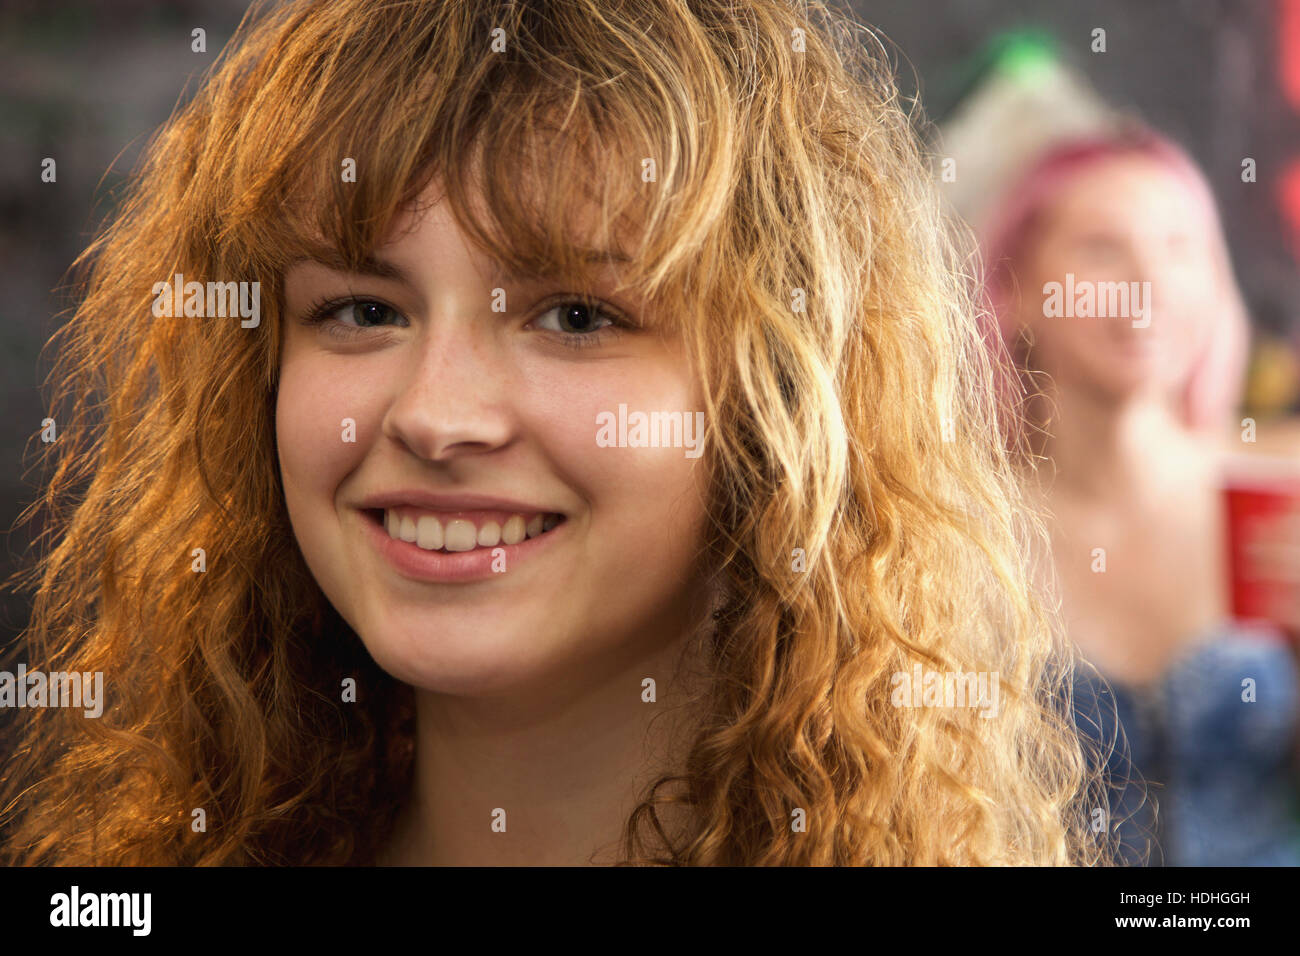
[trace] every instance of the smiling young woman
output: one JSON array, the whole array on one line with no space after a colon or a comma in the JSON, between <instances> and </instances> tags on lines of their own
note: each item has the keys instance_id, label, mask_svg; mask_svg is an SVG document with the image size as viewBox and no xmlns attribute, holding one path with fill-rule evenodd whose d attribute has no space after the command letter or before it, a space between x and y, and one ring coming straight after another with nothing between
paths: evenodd
<instances>
[{"instance_id":1,"label":"smiling young woman","mask_svg":"<svg viewBox=\"0 0 1300 956\"><path fill-rule=\"evenodd\" d=\"M1019 498L969 294L946 246L934 191L875 38L822 6L758 0L389 3L346 0L253 11L199 95L163 129L119 218L87 252L84 299L61 335L55 468L43 495L56 535L38 570L28 655L55 669L105 672L109 705L98 722L53 709L29 718L24 746L3 771L9 861L117 864L329 863L1044 864L1096 862L1107 848L1087 827L1091 785L1069 715L1070 654L1027 570L1026 547L1045 533ZM260 281L265 320L151 316L150 287L178 273L199 281ZM598 423L623 410L705 416L702 455L665 442L597 441ZM981 675L998 683L997 712L943 701L898 707L894 674Z\"/></svg>"}]
</instances>

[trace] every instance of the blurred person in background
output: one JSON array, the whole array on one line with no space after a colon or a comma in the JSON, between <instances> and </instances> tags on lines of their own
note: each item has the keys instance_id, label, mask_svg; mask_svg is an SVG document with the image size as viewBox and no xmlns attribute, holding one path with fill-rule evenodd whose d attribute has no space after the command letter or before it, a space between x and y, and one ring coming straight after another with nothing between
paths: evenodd
<instances>
[{"instance_id":1,"label":"blurred person in background","mask_svg":"<svg viewBox=\"0 0 1300 956\"><path fill-rule=\"evenodd\" d=\"M1050 518L1053 554L1041 570L1057 580L1067 632L1096 671L1076 681L1076 715L1081 732L1100 744L1115 777L1129 780L1097 817L1121 836L1121 862L1175 865L1300 865L1296 811L1297 667L1280 633L1245 627L1230 615L1221 483L1225 455L1242 447L1233 419L1245 367L1248 324L1209 187L1184 150L1149 130L1130 128L1059 143L1045 152L1007 191L980 231L990 299L1000 334L1024 386L1026 433L1014 437L1041 462L1026 478L1032 495ZM1124 283L1130 295L1125 309L1123 296L1111 296L1105 283Z\"/></svg>"}]
</instances>

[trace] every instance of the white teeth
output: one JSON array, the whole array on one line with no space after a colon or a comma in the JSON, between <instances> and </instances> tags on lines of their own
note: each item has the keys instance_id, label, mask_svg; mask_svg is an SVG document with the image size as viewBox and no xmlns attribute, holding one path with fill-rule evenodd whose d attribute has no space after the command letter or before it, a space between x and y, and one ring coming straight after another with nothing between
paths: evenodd
<instances>
[{"instance_id":1,"label":"white teeth","mask_svg":"<svg viewBox=\"0 0 1300 956\"><path fill-rule=\"evenodd\" d=\"M508 545L516 544L524 540L526 535L526 524L521 515L515 515L507 520L501 531L501 541Z\"/></svg>"},{"instance_id":2,"label":"white teeth","mask_svg":"<svg viewBox=\"0 0 1300 956\"><path fill-rule=\"evenodd\" d=\"M464 519L454 519L446 525L444 536L444 544L447 551L461 552L473 549L476 545L476 531L472 522Z\"/></svg>"},{"instance_id":3,"label":"white teeth","mask_svg":"<svg viewBox=\"0 0 1300 956\"><path fill-rule=\"evenodd\" d=\"M463 552L477 548L493 548L500 544L514 545L552 529L561 521L560 516L552 514L536 514L527 519L517 514L508 518L503 525L490 519L477 529L472 521L464 519L452 519L444 525L440 519L432 515L402 515L394 509L386 509L382 520L389 537L416 544L420 549L436 551Z\"/></svg>"},{"instance_id":4,"label":"white teeth","mask_svg":"<svg viewBox=\"0 0 1300 956\"><path fill-rule=\"evenodd\" d=\"M427 515L420 517L417 523L417 544L420 548L428 550L438 550L443 547L444 535L442 524L435 518Z\"/></svg>"}]
</instances>

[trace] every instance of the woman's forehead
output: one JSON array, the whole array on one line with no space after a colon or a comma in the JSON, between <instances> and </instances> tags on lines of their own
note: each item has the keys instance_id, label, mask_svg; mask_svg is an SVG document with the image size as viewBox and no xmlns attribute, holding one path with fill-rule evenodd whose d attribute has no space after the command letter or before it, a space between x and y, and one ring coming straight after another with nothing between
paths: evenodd
<instances>
[{"instance_id":1,"label":"woman's forehead","mask_svg":"<svg viewBox=\"0 0 1300 956\"><path fill-rule=\"evenodd\" d=\"M459 209L452 201L440 177L432 177L393 212L385 228L374 231L374 239L362 255L349 255L343 250L354 245L319 225L311 226L297 244L294 260L313 260L333 269L394 278L418 270L423 250L451 242L463 243L470 257L478 261L486 278L518 284L545 279L565 278L604 283L616 280L633 262L625 248L629 231L603 228L599 208L591 201L571 204L563 222L541 220L528 224L538 240L521 256L521 247L528 244L517 230L514 243L490 241L480 246L479 238L462 220L468 217L481 226L488 241L501 236L507 230L481 187L472 185L465 198L469 201ZM332 225L347 227L335 218Z\"/></svg>"},{"instance_id":2,"label":"woman's forehead","mask_svg":"<svg viewBox=\"0 0 1300 956\"><path fill-rule=\"evenodd\" d=\"M1155 158L1136 153L1109 157L1079 171L1065 183L1046 211L1045 222L1056 227L1110 226L1125 223L1159 229L1171 227L1205 229L1210 225L1204 201L1182 174Z\"/></svg>"}]
</instances>

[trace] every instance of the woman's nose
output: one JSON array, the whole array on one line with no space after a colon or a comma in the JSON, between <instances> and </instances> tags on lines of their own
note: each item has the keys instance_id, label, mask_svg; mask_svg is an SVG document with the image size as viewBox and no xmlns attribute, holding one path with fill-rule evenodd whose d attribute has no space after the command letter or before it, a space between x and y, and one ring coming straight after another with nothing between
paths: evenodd
<instances>
[{"instance_id":1,"label":"woman's nose","mask_svg":"<svg viewBox=\"0 0 1300 956\"><path fill-rule=\"evenodd\" d=\"M384 415L383 434L405 445L416 456L431 461L446 461L462 455L485 453L509 442L512 432L508 401L512 379L502 344L472 318L449 318L432 320L415 344L401 381L396 382L395 397Z\"/></svg>"}]
</instances>

